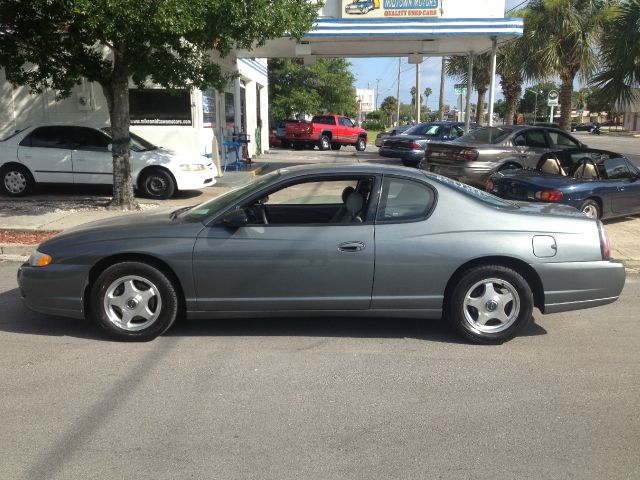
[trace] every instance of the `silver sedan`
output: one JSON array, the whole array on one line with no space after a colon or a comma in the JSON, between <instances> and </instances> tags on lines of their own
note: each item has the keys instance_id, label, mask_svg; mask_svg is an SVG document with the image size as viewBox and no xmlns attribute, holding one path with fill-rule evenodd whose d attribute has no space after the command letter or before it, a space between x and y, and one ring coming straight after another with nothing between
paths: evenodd
<instances>
[{"instance_id":1,"label":"silver sedan","mask_svg":"<svg viewBox=\"0 0 640 480\"><path fill-rule=\"evenodd\" d=\"M500 343L513 337L531 321L533 307L549 313L606 305L617 299L625 283L624 265L609 258L609 248L602 224L565 205L513 203L447 178L417 170L380 165L303 166L276 171L203 204L179 210L121 216L64 232L41 244L17 274L23 300L30 309L49 314L90 318L116 339L149 340L165 332L179 315L194 318L294 316L336 316L445 318L464 338L477 343Z\"/></svg>"}]
</instances>

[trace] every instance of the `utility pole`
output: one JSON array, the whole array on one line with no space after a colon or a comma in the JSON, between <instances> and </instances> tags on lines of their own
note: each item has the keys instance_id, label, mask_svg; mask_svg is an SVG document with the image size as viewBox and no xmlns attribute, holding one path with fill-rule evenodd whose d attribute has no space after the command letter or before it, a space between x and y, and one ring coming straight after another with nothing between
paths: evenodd
<instances>
[{"instance_id":1,"label":"utility pole","mask_svg":"<svg viewBox=\"0 0 640 480\"><path fill-rule=\"evenodd\" d=\"M397 87L397 114L396 119L397 125L399 125L400 105L400 84L401 66L401 62L402 58L400 56L398 66Z\"/></svg>"},{"instance_id":2,"label":"utility pole","mask_svg":"<svg viewBox=\"0 0 640 480\"><path fill-rule=\"evenodd\" d=\"M420 95L421 97L420 88L420 69L421 63L416 63L416 82L415 89L416 87L415 100L415 114L416 124L420 123L421 119L421 115Z\"/></svg>"},{"instance_id":3,"label":"utility pole","mask_svg":"<svg viewBox=\"0 0 640 480\"><path fill-rule=\"evenodd\" d=\"M378 106L379 85L381 80L382 79L377 78L376 81L377 82L376 87L375 95L374 110L377 110Z\"/></svg>"},{"instance_id":4,"label":"utility pole","mask_svg":"<svg viewBox=\"0 0 640 480\"><path fill-rule=\"evenodd\" d=\"M443 55L441 65L441 79L440 83L439 102L439 120L444 120L444 98L445 78L446 62L446 58Z\"/></svg>"}]
</instances>

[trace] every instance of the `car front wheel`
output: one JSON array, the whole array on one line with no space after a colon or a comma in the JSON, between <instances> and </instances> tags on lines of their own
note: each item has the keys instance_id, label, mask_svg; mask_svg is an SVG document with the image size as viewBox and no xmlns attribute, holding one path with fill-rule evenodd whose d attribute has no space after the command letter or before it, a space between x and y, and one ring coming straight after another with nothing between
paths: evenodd
<instances>
[{"instance_id":1,"label":"car front wheel","mask_svg":"<svg viewBox=\"0 0 640 480\"><path fill-rule=\"evenodd\" d=\"M587 199L580 205L579 210L583 212L587 217L595 219L599 219L601 215L600 208L599 204L595 200Z\"/></svg>"},{"instance_id":2,"label":"car front wheel","mask_svg":"<svg viewBox=\"0 0 640 480\"><path fill-rule=\"evenodd\" d=\"M357 140L355 147L357 151L364 151L366 148L366 142L365 138L361 137Z\"/></svg>"},{"instance_id":3,"label":"car front wheel","mask_svg":"<svg viewBox=\"0 0 640 480\"><path fill-rule=\"evenodd\" d=\"M1 187L3 192L9 196L17 197L26 195L32 188L34 184L34 182L28 169L19 165L8 165L10 166L5 166L0 169Z\"/></svg>"},{"instance_id":4,"label":"car front wheel","mask_svg":"<svg viewBox=\"0 0 640 480\"><path fill-rule=\"evenodd\" d=\"M327 150L330 148L331 144L329 137L323 134L320 138L319 143L318 145L320 150Z\"/></svg>"},{"instance_id":5,"label":"car front wheel","mask_svg":"<svg viewBox=\"0 0 640 480\"><path fill-rule=\"evenodd\" d=\"M91 292L90 305L90 317L111 336L119 340L140 341L152 340L166 331L175 321L178 311L178 299L174 285L164 273L152 266L141 262L122 262L107 268L97 279Z\"/></svg>"},{"instance_id":6,"label":"car front wheel","mask_svg":"<svg viewBox=\"0 0 640 480\"><path fill-rule=\"evenodd\" d=\"M520 274L510 268L498 265L473 267L465 272L457 282L448 301L446 314L450 323L463 337L475 343L484 344L498 344L512 338L531 321L533 306L533 295L528 283Z\"/></svg>"},{"instance_id":7,"label":"car front wheel","mask_svg":"<svg viewBox=\"0 0 640 480\"><path fill-rule=\"evenodd\" d=\"M175 182L172 176L167 171L160 169L153 169L143 173L140 183L141 190L145 196L155 199L167 199L173 196L176 188Z\"/></svg>"}]
</instances>

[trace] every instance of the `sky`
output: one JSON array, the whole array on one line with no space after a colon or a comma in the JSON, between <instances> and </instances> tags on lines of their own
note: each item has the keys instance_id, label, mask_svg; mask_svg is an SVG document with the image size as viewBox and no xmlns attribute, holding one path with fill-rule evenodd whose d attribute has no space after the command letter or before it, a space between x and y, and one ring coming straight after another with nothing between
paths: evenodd
<instances>
[{"instance_id":1,"label":"sky","mask_svg":"<svg viewBox=\"0 0 640 480\"><path fill-rule=\"evenodd\" d=\"M371 88L375 90L379 79L378 105L388 96L397 96L397 81L398 57L386 57L384 58L348 58L352 65L351 69L356 79L355 87L360 88ZM428 98L427 105L431 110L437 110L439 98L441 57L425 58L421 66L420 89L422 93L426 87L432 88L433 94ZM411 103L410 89L415 85L415 65L409 65L405 57L402 62L400 81L400 97L402 103ZM453 87L456 81L448 76L445 81L445 103L454 106L458 100L459 96L455 94ZM506 11L523 3L523 0L506 0ZM500 87L497 78L496 83L496 99L502 98ZM472 91L472 102L475 103L477 99L477 93Z\"/></svg>"}]
</instances>

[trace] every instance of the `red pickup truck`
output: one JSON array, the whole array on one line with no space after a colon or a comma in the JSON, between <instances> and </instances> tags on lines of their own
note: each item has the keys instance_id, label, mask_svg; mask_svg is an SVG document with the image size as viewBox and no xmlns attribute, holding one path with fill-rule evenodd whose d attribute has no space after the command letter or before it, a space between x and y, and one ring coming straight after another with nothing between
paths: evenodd
<instances>
[{"instance_id":1,"label":"red pickup truck","mask_svg":"<svg viewBox=\"0 0 640 480\"><path fill-rule=\"evenodd\" d=\"M316 145L322 150L338 150L343 145L354 145L358 151L364 151L367 143L367 133L364 129L355 126L349 118L341 115L325 114L313 116L311 123L294 123L290 122L286 123L285 137L295 148L300 149L305 147L312 148Z\"/></svg>"}]
</instances>

